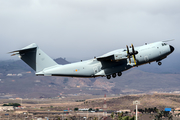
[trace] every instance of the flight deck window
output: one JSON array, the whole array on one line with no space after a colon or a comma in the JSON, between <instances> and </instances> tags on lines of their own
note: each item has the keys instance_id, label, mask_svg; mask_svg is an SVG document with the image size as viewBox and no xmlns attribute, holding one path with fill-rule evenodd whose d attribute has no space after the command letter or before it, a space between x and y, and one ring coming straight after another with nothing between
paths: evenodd
<instances>
[{"instance_id":1,"label":"flight deck window","mask_svg":"<svg viewBox=\"0 0 180 120\"><path fill-rule=\"evenodd\" d=\"M167 44L166 43L162 43L162 46L166 46Z\"/></svg>"}]
</instances>

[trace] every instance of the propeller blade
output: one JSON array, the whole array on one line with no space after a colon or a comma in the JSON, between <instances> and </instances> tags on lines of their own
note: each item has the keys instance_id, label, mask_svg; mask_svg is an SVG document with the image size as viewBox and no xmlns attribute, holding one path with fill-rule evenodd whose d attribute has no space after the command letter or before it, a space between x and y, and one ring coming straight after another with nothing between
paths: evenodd
<instances>
[{"instance_id":1,"label":"propeller blade","mask_svg":"<svg viewBox=\"0 0 180 120\"><path fill-rule=\"evenodd\" d=\"M134 48L133 44L131 44L132 48L132 54L136 55L137 53L138 55L138 51L135 51Z\"/></svg>"},{"instance_id":2,"label":"propeller blade","mask_svg":"<svg viewBox=\"0 0 180 120\"><path fill-rule=\"evenodd\" d=\"M129 56L130 52L129 54L129 49L127 45L126 44L127 49L127 53Z\"/></svg>"},{"instance_id":3,"label":"propeller blade","mask_svg":"<svg viewBox=\"0 0 180 120\"><path fill-rule=\"evenodd\" d=\"M129 63L131 64L130 54L128 46L126 44L127 52L127 56L129 59Z\"/></svg>"},{"instance_id":4,"label":"propeller blade","mask_svg":"<svg viewBox=\"0 0 180 120\"><path fill-rule=\"evenodd\" d=\"M134 60L135 66L137 62L136 61L136 56L135 56L138 52L134 50L134 48L133 44L131 44L132 49L132 53L134 55L132 55Z\"/></svg>"},{"instance_id":5,"label":"propeller blade","mask_svg":"<svg viewBox=\"0 0 180 120\"><path fill-rule=\"evenodd\" d=\"M131 60L129 56L129 62L131 65Z\"/></svg>"},{"instance_id":6,"label":"propeller blade","mask_svg":"<svg viewBox=\"0 0 180 120\"><path fill-rule=\"evenodd\" d=\"M131 44L132 49L132 53L135 54L135 52L133 44Z\"/></svg>"},{"instance_id":7,"label":"propeller blade","mask_svg":"<svg viewBox=\"0 0 180 120\"><path fill-rule=\"evenodd\" d=\"M135 66L137 62L136 63L136 59L135 55L132 55L134 60Z\"/></svg>"}]
</instances>

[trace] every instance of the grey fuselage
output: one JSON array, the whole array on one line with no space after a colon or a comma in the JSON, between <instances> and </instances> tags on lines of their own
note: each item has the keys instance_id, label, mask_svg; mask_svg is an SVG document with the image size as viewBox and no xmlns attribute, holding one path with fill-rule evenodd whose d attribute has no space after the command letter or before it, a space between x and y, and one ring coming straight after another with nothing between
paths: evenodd
<instances>
[{"instance_id":1,"label":"grey fuselage","mask_svg":"<svg viewBox=\"0 0 180 120\"><path fill-rule=\"evenodd\" d=\"M131 55L130 60L130 62L128 58L127 60L127 50L125 49L119 49L108 53L93 59L88 60L70 64L62 65L56 65L49 67L45 68L41 71L36 72L36 75L51 76L57 76L76 77L91 77L106 76L111 75L115 73L120 73L129 69L135 66L139 66L144 64L149 63L156 61L156 62L160 61L165 58L171 53L175 50L174 49L173 47L164 42L155 42L157 43L147 44L139 47L135 47L134 49L139 52L135 55L136 59L136 61ZM116 59L111 59L101 60L101 58L106 58L107 56L111 56L112 55L120 58ZM132 51L131 47L130 49L130 53Z\"/></svg>"}]
</instances>

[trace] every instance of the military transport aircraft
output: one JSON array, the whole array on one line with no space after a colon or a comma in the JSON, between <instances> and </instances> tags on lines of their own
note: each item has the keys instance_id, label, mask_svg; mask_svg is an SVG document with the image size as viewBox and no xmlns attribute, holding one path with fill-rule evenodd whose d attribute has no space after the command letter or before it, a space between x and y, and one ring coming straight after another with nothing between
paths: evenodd
<instances>
[{"instance_id":1,"label":"military transport aircraft","mask_svg":"<svg viewBox=\"0 0 180 120\"><path fill-rule=\"evenodd\" d=\"M35 43L31 44L26 47L22 48L22 49L11 52L9 53L13 53L12 56L15 55L19 55L22 60L26 63L33 69L36 71L36 75L39 76L55 76L76 77L107 77L107 79L111 79L111 75L114 79L117 75L121 76L123 71L125 71L133 67L138 66L156 61L159 65L163 64L160 61L165 58L174 51L174 47L170 45L167 44L168 41L160 41L162 42L157 42L137 47L134 47L132 43L130 47L126 46L126 48L115 50L98 57L95 57L92 59L75 63L63 65L58 64L41 50Z\"/></svg>"}]
</instances>

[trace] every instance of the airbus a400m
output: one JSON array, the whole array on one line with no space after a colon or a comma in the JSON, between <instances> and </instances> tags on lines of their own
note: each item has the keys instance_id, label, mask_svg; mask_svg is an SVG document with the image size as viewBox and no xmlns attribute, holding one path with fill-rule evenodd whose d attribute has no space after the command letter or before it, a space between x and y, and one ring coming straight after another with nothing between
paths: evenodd
<instances>
[{"instance_id":1,"label":"airbus a400m","mask_svg":"<svg viewBox=\"0 0 180 120\"><path fill-rule=\"evenodd\" d=\"M22 49L11 52L9 53L13 53L12 56L15 55L19 55L22 60L26 63L33 69L36 71L36 75L39 76L54 76L75 77L99 77L99 76L103 77L107 77L107 79L111 79L111 75L114 79L117 76L121 76L123 71L125 71L133 67L142 65L147 63L156 62L160 65L162 64L161 61L174 51L174 47L170 45L167 44L168 41L162 41L153 43L149 44L146 44L142 46L136 47L133 46L133 43L130 47L126 46L126 48L115 50L98 57L95 57L92 59L84 61L80 61L80 62L63 65L58 64L40 49L35 43L31 44L26 47L22 48Z\"/></svg>"}]
</instances>

